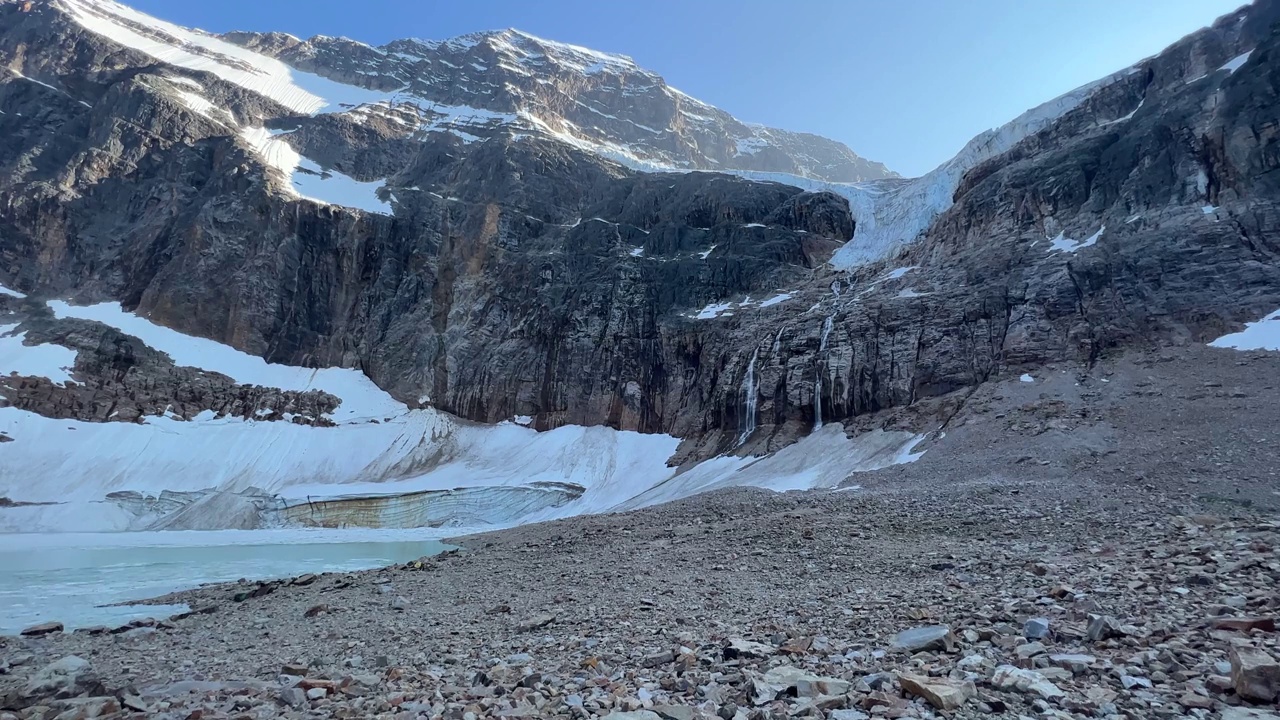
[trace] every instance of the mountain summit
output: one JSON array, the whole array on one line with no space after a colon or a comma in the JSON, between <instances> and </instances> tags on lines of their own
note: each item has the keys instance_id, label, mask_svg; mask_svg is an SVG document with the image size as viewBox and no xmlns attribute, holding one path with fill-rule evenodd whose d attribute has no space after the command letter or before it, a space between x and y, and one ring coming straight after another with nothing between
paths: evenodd
<instances>
[{"instance_id":1,"label":"mountain summit","mask_svg":"<svg viewBox=\"0 0 1280 720\"><path fill-rule=\"evenodd\" d=\"M287 34L235 32L215 37L151 18L110 0L56 0L78 23L121 44L190 69L208 71L236 83L236 74L279 75L281 80L313 74L318 78L369 91L356 99L340 100L343 110L384 119L405 134L445 127L467 138L503 133L530 133L553 137L635 168L651 170L702 170L779 172L818 180L851 182L897 177L883 165L860 157L843 144L820 136L749 124L670 87L661 76L640 67L630 58L543 39L514 29L474 33L442 41L403 39L376 48L350 39L318 36L305 41ZM283 74L225 46L231 43L288 65ZM315 112L314 103L284 101L296 111ZM258 81L245 86L261 89Z\"/></svg>"}]
</instances>

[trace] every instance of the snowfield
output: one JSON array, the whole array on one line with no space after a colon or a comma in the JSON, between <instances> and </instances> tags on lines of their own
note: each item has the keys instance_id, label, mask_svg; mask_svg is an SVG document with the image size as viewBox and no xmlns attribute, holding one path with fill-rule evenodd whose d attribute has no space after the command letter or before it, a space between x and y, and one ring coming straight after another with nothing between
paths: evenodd
<instances>
[{"instance_id":1,"label":"snowfield","mask_svg":"<svg viewBox=\"0 0 1280 720\"><path fill-rule=\"evenodd\" d=\"M358 371L338 368L310 369L273 364L213 341L183 334L123 311L115 302L80 307L53 300L47 304L58 318L72 317L106 323L169 355L175 363L223 373L240 382L294 390L323 390L341 398L332 428L216 416L208 411L189 421L167 416L148 417L144 423L98 423L48 418L13 407L0 408L0 431L13 441L0 444L0 495L21 504L0 509L0 532L103 532L152 529L205 529L285 526L322 520L325 525L492 527L645 506L724 487L757 486L780 491L836 487L853 473L918 459L912 450L923 437L901 432L875 432L849 439L835 424L767 458L717 457L682 471L667 464L681 442L675 436L566 425L543 433L510 421L489 426L470 423L434 409L411 409L385 393ZM26 346L12 327L0 337L0 368L62 380L76 353L58 345Z\"/></svg>"}]
</instances>

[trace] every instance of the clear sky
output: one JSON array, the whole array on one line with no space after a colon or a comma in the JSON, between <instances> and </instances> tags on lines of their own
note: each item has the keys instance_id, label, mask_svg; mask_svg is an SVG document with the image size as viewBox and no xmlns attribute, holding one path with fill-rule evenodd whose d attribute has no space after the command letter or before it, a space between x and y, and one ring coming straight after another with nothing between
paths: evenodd
<instances>
[{"instance_id":1,"label":"clear sky","mask_svg":"<svg viewBox=\"0 0 1280 720\"><path fill-rule=\"evenodd\" d=\"M922 174L950 157L975 134L1008 121L1034 105L1138 61L1243 4L1240 0L123 0L127 4L167 20L216 32L232 30L282 31L303 37L319 34L345 36L375 45L402 37L440 39L479 30L513 27L550 39L628 55L681 90L724 109L743 120L824 135L845 142L858 153L906 175Z\"/></svg>"}]
</instances>

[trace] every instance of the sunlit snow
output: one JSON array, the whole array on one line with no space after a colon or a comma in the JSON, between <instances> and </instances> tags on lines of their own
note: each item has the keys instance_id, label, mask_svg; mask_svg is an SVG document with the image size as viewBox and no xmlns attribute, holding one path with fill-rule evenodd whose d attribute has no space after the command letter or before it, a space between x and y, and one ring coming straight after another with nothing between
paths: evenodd
<instances>
[{"instance_id":1,"label":"sunlit snow","mask_svg":"<svg viewBox=\"0 0 1280 720\"><path fill-rule=\"evenodd\" d=\"M86 29L167 63L197 71L209 72L225 80L272 99L296 112L309 114L321 111L334 111L342 108L387 99L387 93L369 90L332 81L314 74L298 71L279 61L203 33L168 23L109 0L65 0L65 5L72 19Z\"/></svg>"},{"instance_id":2,"label":"sunlit snow","mask_svg":"<svg viewBox=\"0 0 1280 720\"><path fill-rule=\"evenodd\" d=\"M0 284L0 295L21 299L25 299L27 296L23 293L11 289Z\"/></svg>"}]
</instances>

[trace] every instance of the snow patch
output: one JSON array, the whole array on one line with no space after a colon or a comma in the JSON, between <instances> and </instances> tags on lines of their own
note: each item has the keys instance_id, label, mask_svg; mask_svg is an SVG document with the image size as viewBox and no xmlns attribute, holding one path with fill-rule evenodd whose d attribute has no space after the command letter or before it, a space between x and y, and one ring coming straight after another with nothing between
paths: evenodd
<instances>
[{"instance_id":1,"label":"snow patch","mask_svg":"<svg viewBox=\"0 0 1280 720\"><path fill-rule=\"evenodd\" d=\"M702 320L715 318L725 313L734 307L734 303L715 303L709 304L693 315L694 319Z\"/></svg>"},{"instance_id":2,"label":"snow patch","mask_svg":"<svg viewBox=\"0 0 1280 720\"><path fill-rule=\"evenodd\" d=\"M25 332L13 333L18 324L0 325L0 376L12 375L45 377L55 384L63 384L73 380L69 372L75 363L78 352L60 345L50 344L24 345Z\"/></svg>"},{"instance_id":3,"label":"snow patch","mask_svg":"<svg viewBox=\"0 0 1280 720\"><path fill-rule=\"evenodd\" d=\"M1251 56L1252 50L1250 50L1232 59L1219 68L1221 70L1226 70L1230 73L1233 73L1245 64Z\"/></svg>"},{"instance_id":4,"label":"snow patch","mask_svg":"<svg viewBox=\"0 0 1280 720\"><path fill-rule=\"evenodd\" d=\"M184 334L124 311L118 303L104 303L87 306L74 306L57 299L48 303L56 318L75 318L100 322L136 337L154 349L168 354L175 364L221 373L240 383L298 391L320 390L340 397L341 403L331 416L335 423L353 423L385 419L406 413L406 406L394 400L358 370L337 368L312 369L268 363L261 358L208 339Z\"/></svg>"},{"instance_id":5,"label":"snow patch","mask_svg":"<svg viewBox=\"0 0 1280 720\"><path fill-rule=\"evenodd\" d=\"M28 296L23 293L16 291L2 285L0 285L0 296L6 296L18 299L24 299Z\"/></svg>"},{"instance_id":6,"label":"snow patch","mask_svg":"<svg viewBox=\"0 0 1280 720\"><path fill-rule=\"evenodd\" d=\"M384 184L380 181L359 181L336 171L323 169L313 161L302 156L291 146L285 136L293 131L273 131L262 128L242 128L239 134L256 152L265 164L278 170L290 179L289 190L297 196L322 203L340 205L383 214L391 214L390 203L377 197L377 190Z\"/></svg>"},{"instance_id":7,"label":"snow patch","mask_svg":"<svg viewBox=\"0 0 1280 720\"><path fill-rule=\"evenodd\" d=\"M1226 348L1232 348L1238 350L1280 350L1280 310L1276 310L1258 321L1246 324L1246 328L1240 332L1228 334L1209 343L1211 347Z\"/></svg>"},{"instance_id":8,"label":"snow patch","mask_svg":"<svg viewBox=\"0 0 1280 720\"><path fill-rule=\"evenodd\" d=\"M1020 382L1027 383L1034 383L1035 379L1032 375L1028 374L1023 374L1019 378Z\"/></svg>"},{"instance_id":9,"label":"snow patch","mask_svg":"<svg viewBox=\"0 0 1280 720\"><path fill-rule=\"evenodd\" d=\"M766 299L759 303L759 307L770 307L792 298L793 294L784 292Z\"/></svg>"},{"instance_id":10,"label":"snow patch","mask_svg":"<svg viewBox=\"0 0 1280 720\"><path fill-rule=\"evenodd\" d=\"M844 427L834 422L791 445L763 458L724 456L710 459L674 476L618 506L615 510L628 510L657 504L708 491L737 486L759 487L779 492L798 490L837 488L851 473L871 471L894 465L914 462L925 454L912 451L925 437L903 432L876 430L851 438L846 437Z\"/></svg>"},{"instance_id":11,"label":"snow patch","mask_svg":"<svg viewBox=\"0 0 1280 720\"><path fill-rule=\"evenodd\" d=\"M1051 240L1051 245L1047 252L1060 252L1074 253L1082 248L1095 245L1102 235L1105 230L1105 224L1094 234L1088 238L1082 241L1078 241L1066 238L1064 232L1060 232L1059 235Z\"/></svg>"},{"instance_id":12,"label":"snow patch","mask_svg":"<svg viewBox=\"0 0 1280 720\"><path fill-rule=\"evenodd\" d=\"M296 112L310 114L385 99L386 94L336 82L320 76L299 71L277 60L198 31L191 30L163 21L109 0L63 0L69 17L87 30L167 63L192 70L211 73L222 79L274 100Z\"/></svg>"}]
</instances>

